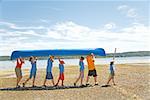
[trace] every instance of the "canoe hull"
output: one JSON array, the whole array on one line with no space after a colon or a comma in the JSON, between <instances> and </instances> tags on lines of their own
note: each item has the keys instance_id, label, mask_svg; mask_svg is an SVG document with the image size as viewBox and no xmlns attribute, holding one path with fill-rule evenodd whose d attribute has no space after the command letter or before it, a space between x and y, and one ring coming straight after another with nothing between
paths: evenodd
<instances>
[{"instance_id":1,"label":"canoe hull","mask_svg":"<svg viewBox=\"0 0 150 100\"><path fill-rule=\"evenodd\" d=\"M23 50L13 51L11 55L11 60L17 59L17 58L21 57L25 58L23 57L37 56L35 57L43 56L47 56L51 55L58 56L68 56L83 55L88 55L92 53L95 55L102 56L106 56L105 51L105 50L101 48L98 48L94 49L69 49L55 50Z\"/></svg>"}]
</instances>

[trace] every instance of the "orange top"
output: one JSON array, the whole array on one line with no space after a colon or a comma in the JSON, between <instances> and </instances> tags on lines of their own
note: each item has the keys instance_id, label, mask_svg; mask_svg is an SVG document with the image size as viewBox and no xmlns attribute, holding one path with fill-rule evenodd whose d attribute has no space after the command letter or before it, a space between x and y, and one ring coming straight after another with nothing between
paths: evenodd
<instances>
[{"instance_id":1,"label":"orange top","mask_svg":"<svg viewBox=\"0 0 150 100\"><path fill-rule=\"evenodd\" d=\"M17 63L16 68L21 68L23 63L24 63L24 61L20 59L17 59Z\"/></svg>"},{"instance_id":2,"label":"orange top","mask_svg":"<svg viewBox=\"0 0 150 100\"><path fill-rule=\"evenodd\" d=\"M88 69L90 70L94 70L95 68L93 57L90 55L89 55L85 58L87 59Z\"/></svg>"}]
</instances>

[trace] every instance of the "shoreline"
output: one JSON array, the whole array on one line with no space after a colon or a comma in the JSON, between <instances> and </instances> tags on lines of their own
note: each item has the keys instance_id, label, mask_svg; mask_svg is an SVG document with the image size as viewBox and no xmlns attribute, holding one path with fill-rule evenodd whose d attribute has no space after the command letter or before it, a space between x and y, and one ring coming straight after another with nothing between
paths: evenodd
<instances>
[{"instance_id":1,"label":"shoreline","mask_svg":"<svg viewBox=\"0 0 150 100\"><path fill-rule=\"evenodd\" d=\"M16 78L15 69L16 68L7 70L6 69L4 70L0 70L0 78L10 78L8 77L12 78ZM120 65L119 66L123 65L121 66L126 65L130 65L131 68L132 66L137 67L141 67L142 66L143 68L143 64L145 66L146 65L150 67L150 63L127 63L123 64L115 64L115 66L116 66ZM30 68L23 68L22 71L23 76L29 75L30 73ZM68 65L66 66L64 67L67 68L69 67L70 68L76 68L74 67L79 68L79 66L77 65ZM110 65L104 64L99 64L94 66L96 66L96 68L100 66L101 67L105 67ZM38 68L37 71L42 71L40 70L45 71L46 71L46 67L44 68ZM56 70L58 69L58 66L54 66L53 69ZM87 70L87 65L85 65L85 70ZM139 65L137 66L134 65Z\"/></svg>"},{"instance_id":2,"label":"shoreline","mask_svg":"<svg viewBox=\"0 0 150 100\"><path fill-rule=\"evenodd\" d=\"M6 78L13 77L11 78L15 77L16 79L15 69L16 68L12 69L8 69L10 70L3 69L5 70L0 70L0 78L5 78L8 77ZM150 68L150 63L125 63L123 64L115 64L115 66L122 65L128 65L136 67L137 66L133 66L135 65L139 65L137 67L139 67L140 65L140 67L144 65L148 65ZM30 72L30 68L22 68L22 71L24 75L23 76L31 74L28 72ZM106 64L97 64L99 65L95 65L97 69L98 66L103 67L110 66ZM77 65L69 65L65 66L66 68L69 67L73 68L74 67L78 67L79 69L79 66ZM44 68L38 68L37 71L39 70L46 71L46 67ZM57 66L52 67L56 70L57 68L58 70L58 66ZM87 65L85 65L85 70L87 70Z\"/></svg>"},{"instance_id":3,"label":"shoreline","mask_svg":"<svg viewBox=\"0 0 150 100\"><path fill-rule=\"evenodd\" d=\"M141 57L143 58L139 57L141 58L116 58L115 60L115 64L125 64L140 63L150 63L150 57L143 57L145 58ZM16 66L16 62L14 61L0 61L0 70L5 71L3 70L11 69L9 70L14 70L15 66ZM108 66L111 60L112 62L112 58L100 58L102 59L97 58L96 60L95 58L95 65L103 65L108 64ZM78 66L79 60L80 59L64 59L65 63L66 63L65 66L73 66L71 65L75 66ZM37 63L37 68L45 68L47 65L47 60L38 60ZM31 67L31 65L29 61L25 61L25 64L23 64L22 69L30 69ZM55 68L56 67L60 64L59 63L58 60L55 60L53 64ZM87 64L86 59L84 62L86 66Z\"/></svg>"}]
</instances>

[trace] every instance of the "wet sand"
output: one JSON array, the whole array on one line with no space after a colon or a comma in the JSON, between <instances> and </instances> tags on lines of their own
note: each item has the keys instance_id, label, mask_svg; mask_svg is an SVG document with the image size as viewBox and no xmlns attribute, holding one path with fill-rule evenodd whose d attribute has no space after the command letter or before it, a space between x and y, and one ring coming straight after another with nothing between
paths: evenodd
<instances>
[{"instance_id":1,"label":"wet sand","mask_svg":"<svg viewBox=\"0 0 150 100\"><path fill-rule=\"evenodd\" d=\"M59 89L51 90L32 90L16 91L12 91L8 90L2 91L0 89L0 100L49 100L79 100L129 100L150 100L150 64L144 64L146 63L141 64L120 64L116 65L116 73L115 80L117 85L113 86L111 82L111 87L100 87L106 83L109 75L109 70L108 65L97 65L96 67L98 76L98 80L99 86L88 87L82 88ZM0 71L0 88L11 88L15 87L16 82L15 73L12 69L8 71ZM74 81L75 81L78 76L79 72L79 67L77 66L65 66L65 78L64 85L67 86L73 86ZM41 86L43 83L45 76L45 69L38 69L37 75L36 82L35 82L37 86ZM23 70L23 78L21 81L21 85L29 76L29 71L30 70L27 69ZM58 67L54 67L53 72L55 83L57 80L59 72ZM92 85L94 85L93 77L91 77L89 83ZM30 80L26 85L26 86L30 86L32 85L32 81ZM86 79L87 73L87 68L85 68L85 75L84 84ZM47 86L52 86L51 81L47 81ZM79 81L77 85L80 85L80 81Z\"/></svg>"}]
</instances>

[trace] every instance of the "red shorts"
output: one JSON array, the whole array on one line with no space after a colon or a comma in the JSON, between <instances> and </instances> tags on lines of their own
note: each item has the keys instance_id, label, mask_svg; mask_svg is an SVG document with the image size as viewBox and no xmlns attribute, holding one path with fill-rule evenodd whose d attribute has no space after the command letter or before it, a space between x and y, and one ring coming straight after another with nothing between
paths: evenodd
<instances>
[{"instance_id":1,"label":"red shorts","mask_svg":"<svg viewBox=\"0 0 150 100\"><path fill-rule=\"evenodd\" d=\"M64 80L64 73L60 73L59 78L59 80Z\"/></svg>"}]
</instances>

